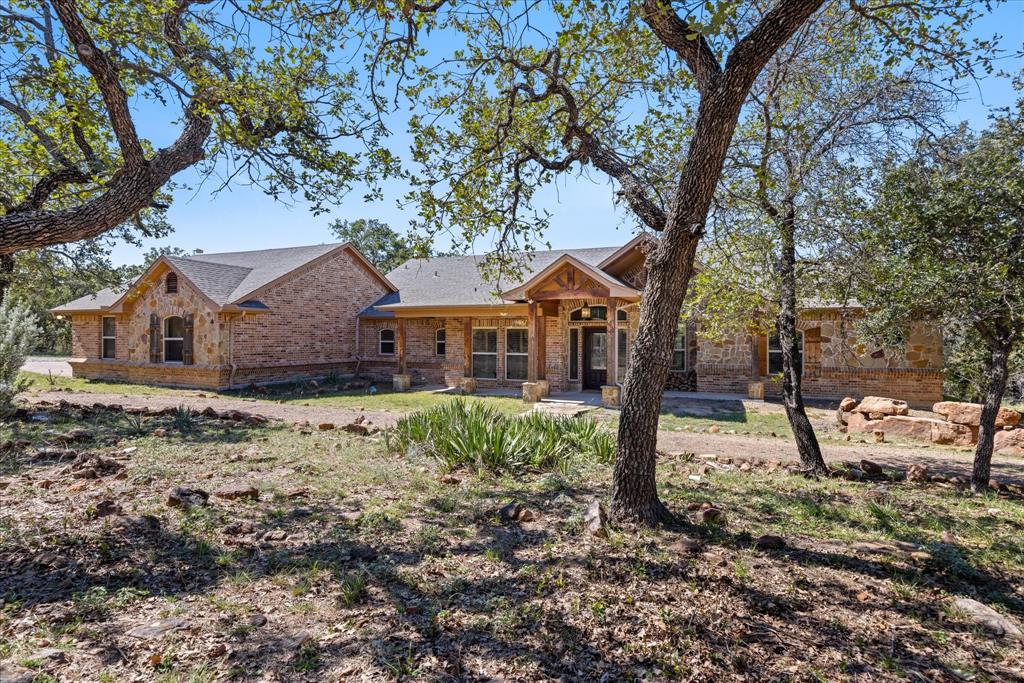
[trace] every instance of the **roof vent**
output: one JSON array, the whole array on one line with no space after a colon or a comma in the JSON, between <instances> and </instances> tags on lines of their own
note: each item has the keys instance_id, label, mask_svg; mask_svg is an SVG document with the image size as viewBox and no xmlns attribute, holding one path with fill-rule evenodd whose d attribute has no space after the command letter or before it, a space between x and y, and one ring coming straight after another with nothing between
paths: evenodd
<instances>
[{"instance_id":1,"label":"roof vent","mask_svg":"<svg viewBox=\"0 0 1024 683\"><path fill-rule=\"evenodd\" d=\"M195 255L199 255L204 253L203 249L195 248L193 254Z\"/></svg>"}]
</instances>

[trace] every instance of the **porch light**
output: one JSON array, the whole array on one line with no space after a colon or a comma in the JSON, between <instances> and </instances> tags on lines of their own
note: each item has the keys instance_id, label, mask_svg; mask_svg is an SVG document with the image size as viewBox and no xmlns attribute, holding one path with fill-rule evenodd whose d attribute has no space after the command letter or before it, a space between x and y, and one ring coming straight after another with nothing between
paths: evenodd
<instances>
[{"instance_id":1,"label":"porch light","mask_svg":"<svg viewBox=\"0 0 1024 683\"><path fill-rule=\"evenodd\" d=\"M591 317L591 308L588 306L584 306L580 309L581 317L582 319L589 320Z\"/></svg>"}]
</instances>

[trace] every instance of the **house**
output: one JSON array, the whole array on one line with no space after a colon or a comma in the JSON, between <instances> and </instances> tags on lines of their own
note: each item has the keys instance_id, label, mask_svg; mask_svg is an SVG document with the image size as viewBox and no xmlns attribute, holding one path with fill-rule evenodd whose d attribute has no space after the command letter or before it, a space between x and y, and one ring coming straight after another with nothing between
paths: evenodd
<instances>
[{"instance_id":1,"label":"house","mask_svg":"<svg viewBox=\"0 0 1024 683\"><path fill-rule=\"evenodd\" d=\"M125 293L101 292L54 309L55 314L71 316L76 375L216 388L357 370L406 388L415 383L440 384L472 391L479 387L527 385L541 394L604 388L608 402L614 403L627 369L645 277L644 237L638 237L624 246L535 252L515 282L495 283L483 278L476 255L413 259L383 276L349 244L158 259ZM913 404L928 405L942 397L942 337L939 328L920 322L900 354L857 341L851 323L861 311L812 301L799 314L805 395L826 398L875 394L897 396ZM667 389L746 393L753 385L771 395L778 392L782 353L774 336L742 333L727 339L702 339L699 320L680 320Z\"/></svg>"}]
</instances>

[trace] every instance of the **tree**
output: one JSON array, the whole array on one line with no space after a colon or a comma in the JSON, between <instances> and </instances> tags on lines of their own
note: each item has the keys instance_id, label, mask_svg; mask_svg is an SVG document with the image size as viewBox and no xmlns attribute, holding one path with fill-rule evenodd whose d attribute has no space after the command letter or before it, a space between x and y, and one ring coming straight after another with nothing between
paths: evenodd
<instances>
[{"instance_id":1,"label":"tree","mask_svg":"<svg viewBox=\"0 0 1024 683\"><path fill-rule=\"evenodd\" d=\"M27 382L24 378L19 378L19 372L28 354L34 345L37 332L33 316L26 306L16 304L9 299L0 304L0 417L7 417L14 409L14 397L26 388Z\"/></svg>"},{"instance_id":2,"label":"tree","mask_svg":"<svg viewBox=\"0 0 1024 683\"><path fill-rule=\"evenodd\" d=\"M373 99L368 109L359 103L360 78L344 61L374 42L349 12L300 0L237 2L233 0L16 0L0 4L4 78L0 87L0 166L0 255L92 238L130 222L144 227L168 203L173 177L194 166L200 178L215 178L219 188L241 177L275 197L298 191L318 210L356 182L395 173L396 160L376 143L383 130ZM147 107L166 116L167 127L180 120L175 140L159 148L140 132L139 110ZM338 141L356 139L365 145L363 153L342 149ZM377 6L352 11L374 16Z\"/></svg>"},{"instance_id":3,"label":"tree","mask_svg":"<svg viewBox=\"0 0 1024 683\"><path fill-rule=\"evenodd\" d=\"M950 323L968 320L987 351L987 379L978 440L973 463L972 490L980 492L988 489L996 417L1006 390L1011 356L1024 342L1024 206L1024 98L1014 111L998 115L989 128L977 136L965 128L935 141L923 140L917 156L888 174L882 182L865 231L866 254L873 255L859 296L874 309L867 322L877 335L899 333L915 318L928 315Z\"/></svg>"},{"instance_id":4,"label":"tree","mask_svg":"<svg viewBox=\"0 0 1024 683\"><path fill-rule=\"evenodd\" d=\"M412 258L431 255L428 244L419 240L414 236L402 236L387 224L376 219L357 219L352 221L344 220L337 220L331 223L330 229L340 240L354 244L377 268L386 273Z\"/></svg>"},{"instance_id":5,"label":"tree","mask_svg":"<svg viewBox=\"0 0 1024 683\"><path fill-rule=\"evenodd\" d=\"M764 65L827 0L779 0L775 2L678 2L646 0L628 3L574 2L536 3L526 6L496 3L453 3L423 19L426 28L459 32L467 39L440 65L423 65L412 74L403 70L408 60L394 59L396 72L415 81L408 89L422 110L412 121L416 159L423 162L423 171L412 180L425 230L458 230L467 244L483 234L497 234L495 258L500 263L547 226L548 215L533 208L535 191L568 171L593 171L606 176L642 228L661 235L647 257L647 281L623 395L612 495L612 514L619 519L653 523L670 518L655 489L655 449L661 392L668 373L679 312L693 272L694 258L732 135L749 90ZM896 60L907 57L960 63L970 52L962 31L979 10L967 2L863 4L854 0L845 14L845 29L855 33L867 24L883 27L882 47Z\"/></svg>"},{"instance_id":6,"label":"tree","mask_svg":"<svg viewBox=\"0 0 1024 683\"><path fill-rule=\"evenodd\" d=\"M801 388L800 339L797 327L799 289L807 298L823 289L817 279L829 276L827 245L849 222L847 192L858 183L859 169L870 157L890 156L909 147L914 131L942 125L944 91L933 84L934 68L888 64L878 33L869 27L853 35L845 26L844 11L826 7L799 29L790 41L773 55L751 88L749 104L736 130L713 213L712 245L743 251L744 268L729 268L721 258L696 281L697 300L719 299L725 275L763 298L752 309L766 319L774 318L782 352L782 393L785 410L795 438L803 471L817 475L828 473L812 424L806 415ZM747 313L726 308L729 321L756 325Z\"/></svg>"}]
</instances>

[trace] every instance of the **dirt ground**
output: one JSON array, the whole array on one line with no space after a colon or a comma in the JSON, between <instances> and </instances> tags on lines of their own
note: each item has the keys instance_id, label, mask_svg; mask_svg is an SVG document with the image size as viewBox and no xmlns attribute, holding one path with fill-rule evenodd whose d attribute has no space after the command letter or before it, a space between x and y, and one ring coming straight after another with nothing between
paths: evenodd
<instances>
[{"instance_id":1,"label":"dirt ground","mask_svg":"<svg viewBox=\"0 0 1024 683\"><path fill-rule=\"evenodd\" d=\"M700 458L670 452L658 462L659 495L677 516L677 524L654 530L602 525L598 536L588 531L588 509L609 495L611 467L583 459L560 473L445 472L427 453L396 455L380 437L215 419L188 413L146 416L70 407L31 414L0 426L0 678L5 683L72 681L187 683L222 681L1024 681L1024 647L966 614L959 601L982 605L1011 627L1024 623L1024 508L1018 495L971 496L953 489L894 481L812 481L768 468L700 474ZM767 455L781 438L672 432L667 437L702 454L735 443ZM218 408L311 419L307 407L215 399ZM501 513L513 501L532 514L509 519ZM342 422L352 411L331 409L314 415ZM160 398L120 399L157 406ZM707 505L721 515L700 521ZM100 398L80 395L86 406Z\"/></svg>"}]
</instances>

